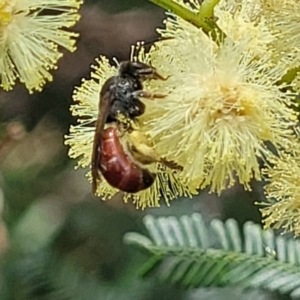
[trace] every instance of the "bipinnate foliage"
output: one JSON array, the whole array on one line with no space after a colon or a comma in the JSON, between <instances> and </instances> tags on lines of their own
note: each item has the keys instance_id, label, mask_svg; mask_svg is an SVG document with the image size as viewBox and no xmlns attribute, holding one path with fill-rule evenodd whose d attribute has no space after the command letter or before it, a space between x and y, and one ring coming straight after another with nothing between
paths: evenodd
<instances>
[{"instance_id":1,"label":"bipinnate foliage","mask_svg":"<svg viewBox=\"0 0 300 300\"><path fill-rule=\"evenodd\" d=\"M276 237L272 230L263 231L259 225L248 222L244 224L242 232L235 220L229 219L225 222L216 219L206 225L201 215L196 213L191 216L173 217L154 217L148 214L143 221L151 238L137 233L128 233L125 237L125 243L136 245L150 253L150 257L141 270L143 277L154 273L161 280L188 288L209 287L220 287L231 286L247 288L259 288L271 291L276 291L282 294L289 294L294 299L300 299L300 244L298 240L292 239L286 239L281 236Z\"/></svg>"}]
</instances>

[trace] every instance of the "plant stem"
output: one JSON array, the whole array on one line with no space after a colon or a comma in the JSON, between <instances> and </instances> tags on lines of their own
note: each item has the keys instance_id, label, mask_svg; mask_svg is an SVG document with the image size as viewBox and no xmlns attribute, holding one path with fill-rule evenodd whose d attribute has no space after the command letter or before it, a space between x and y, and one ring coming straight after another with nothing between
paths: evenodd
<instances>
[{"instance_id":1,"label":"plant stem","mask_svg":"<svg viewBox=\"0 0 300 300\"><path fill-rule=\"evenodd\" d=\"M202 28L205 33L206 33L210 32L213 28L201 17L199 13L197 14L191 11L177 3L172 1L173 0L148 0L151 2L163 8L172 12L176 15L187 21L195 26L199 28Z\"/></svg>"},{"instance_id":2,"label":"plant stem","mask_svg":"<svg viewBox=\"0 0 300 300\"><path fill-rule=\"evenodd\" d=\"M217 35L219 38L225 36L216 24L214 18L213 20L214 7L218 4L220 0L207 0L203 2L199 11L200 12L194 12L176 2L172 0L148 0L151 2L163 8L172 12L176 15L190 23L198 28L201 28L206 34L210 33L213 39L217 42L219 42ZM220 32L219 36L215 33Z\"/></svg>"},{"instance_id":3,"label":"plant stem","mask_svg":"<svg viewBox=\"0 0 300 300\"><path fill-rule=\"evenodd\" d=\"M214 7L218 4L220 0L206 0L201 4L200 11L200 15L204 18L212 18L214 15Z\"/></svg>"}]
</instances>

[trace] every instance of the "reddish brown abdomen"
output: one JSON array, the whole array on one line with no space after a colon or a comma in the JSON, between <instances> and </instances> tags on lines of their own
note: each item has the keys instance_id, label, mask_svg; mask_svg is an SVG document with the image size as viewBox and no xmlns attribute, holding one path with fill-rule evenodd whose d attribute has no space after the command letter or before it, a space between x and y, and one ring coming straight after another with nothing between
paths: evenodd
<instances>
[{"instance_id":1,"label":"reddish brown abdomen","mask_svg":"<svg viewBox=\"0 0 300 300\"><path fill-rule=\"evenodd\" d=\"M101 157L100 164L99 168L103 176L110 185L120 190L131 193L135 193L149 187L153 184L155 177L149 170L142 168L135 163L125 152L119 139L117 129L113 127L109 127L103 131L101 146Z\"/></svg>"}]
</instances>

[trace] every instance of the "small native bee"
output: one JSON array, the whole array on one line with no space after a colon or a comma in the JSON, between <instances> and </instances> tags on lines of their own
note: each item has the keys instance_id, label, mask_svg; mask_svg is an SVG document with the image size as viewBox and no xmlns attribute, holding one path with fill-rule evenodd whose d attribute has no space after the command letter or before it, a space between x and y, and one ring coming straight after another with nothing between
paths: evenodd
<instances>
[{"instance_id":1,"label":"small native bee","mask_svg":"<svg viewBox=\"0 0 300 300\"><path fill-rule=\"evenodd\" d=\"M102 175L110 185L124 191L134 193L147 188L151 186L156 176L142 165L151 163L155 161L160 161L172 167L178 167L172 162L168 162L160 159L152 148L138 135L132 127L132 120L137 117L143 114L145 110L145 106L143 102L139 100L139 97L150 98L164 98L165 95L148 92L143 90L142 82L147 79L154 79L167 80L157 73L156 69L142 62L135 62L128 61L120 63L118 75L109 78L104 84L100 92L99 111L94 138L91 167L92 173L92 185L93 193L95 194ZM124 130L119 129L127 122L126 128L127 142L122 144L120 136L124 134ZM111 123L115 126L104 129L106 123ZM120 115L123 121L120 122ZM126 121L119 126L121 122Z\"/></svg>"}]
</instances>

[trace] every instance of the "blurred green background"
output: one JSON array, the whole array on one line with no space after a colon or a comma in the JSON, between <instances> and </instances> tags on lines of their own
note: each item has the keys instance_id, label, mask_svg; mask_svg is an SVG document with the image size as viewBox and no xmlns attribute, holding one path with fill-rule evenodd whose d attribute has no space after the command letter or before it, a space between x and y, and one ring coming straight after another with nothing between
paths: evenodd
<instances>
[{"instance_id":1,"label":"blurred green background","mask_svg":"<svg viewBox=\"0 0 300 300\"><path fill-rule=\"evenodd\" d=\"M164 11L146 1L138 0L86 0L81 10L81 19L74 29L80 33L77 50L74 54L66 53L60 61L58 70L54 72L54 81L47 84L43 92L30 95L22 86L18 86L11 92L1 92L1 124L0 161L1 165L0 224L0 252L1 258L0 281L0 299L34 300L41 299L61 300L126 299L148 300L175 299L286 299L276 295L259 291L241 291L238 287L234 289L202 289L185 291L173 286L160 283L154 278L143 279L138 276L138 271L147 254L125 245L122 240L124 233L131 231L146 232L141 220L146 213L157 215L179 215L201 212L207 220L216 217L223 219L233 217L241 224L248 220L260 221L260 215L254 202L262 199L262 184L253 183L253 192L246 192L238 185L227 191L220 197L203 191L193 199L178 199L173 201L169 208L162 202L160 208L148 209L144 211L138 210L130 203L124 204L118 195L110 201L105 202L91 194L91 187L84 175L86 170L74 170L75 162L68 158L67 149L63 144L63 137L68 131L69 125L75 122L69 111L73 87L80 84L81 78L89 76L90 67L96 57L103 54L111 58L115 56L119 61L129 59L130 45L141 40L148 42L157 40L156 27L163 27Z\"/></svg>"}]
</instances>

